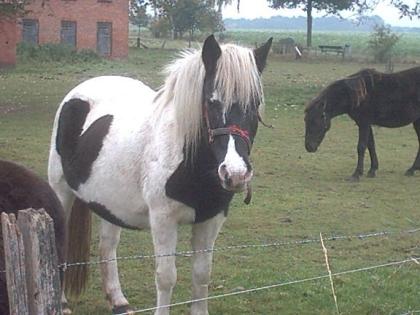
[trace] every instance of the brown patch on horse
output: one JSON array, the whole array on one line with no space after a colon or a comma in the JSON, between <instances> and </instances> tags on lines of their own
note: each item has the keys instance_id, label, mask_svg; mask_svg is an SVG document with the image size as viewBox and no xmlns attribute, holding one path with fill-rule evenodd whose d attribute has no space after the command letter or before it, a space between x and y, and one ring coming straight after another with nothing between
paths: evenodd
<instances>
[{"instance_id":1,"label":"brown patch on horse","mask_svg":"<svg viewBox=\"0 0 420 315\"><path fill-rule=\"evenodd\" d=\"M64 213L61 204L56 195L47 182L31 171L21 166L9 161L0 160L0 212L12 213L17 214L18 210L32 208L37 209L44 208L54 221L55 238L59 263L65 262L65 222ZM9 314L8 300L5 273L0 273L0 314L5 315ZM5 269L3 241L0 224L0 271Z\"/></svg>"}]
</instances>

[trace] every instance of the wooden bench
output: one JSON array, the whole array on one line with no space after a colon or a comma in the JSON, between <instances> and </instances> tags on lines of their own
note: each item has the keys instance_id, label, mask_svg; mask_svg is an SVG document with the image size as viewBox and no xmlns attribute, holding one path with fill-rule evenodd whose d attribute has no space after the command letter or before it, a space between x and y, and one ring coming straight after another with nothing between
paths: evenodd
<instances>
[{"instance_id":1,"label":"wooden bench","mask_svg":"<svg viewBox=\"0 0 420 315\"><path fill-rule=\"evenodd\" d=\"M320 45L318 46L322 53L326 54L330 52L336 53L337 55L341 54L343 57L344 59L345 48L344 46L332 45Z\"/></svg>"}]
</instances>

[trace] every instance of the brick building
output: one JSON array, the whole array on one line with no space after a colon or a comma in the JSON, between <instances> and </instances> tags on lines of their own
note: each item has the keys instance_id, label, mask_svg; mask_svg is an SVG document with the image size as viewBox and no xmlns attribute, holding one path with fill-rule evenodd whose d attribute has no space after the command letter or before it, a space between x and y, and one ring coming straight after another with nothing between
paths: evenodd
<instances>
[{"instance_id":1,"label":"brick building","mask_svg":"<svg viewBox=\"0 0 420 315\"><path fill-rule=\"evenodd\" d=\"M0 67L11 66L15 65L16 61L16 48L17 38L16 19L12 17L8 16L4 16L0 15Z\"/></svg>"},{"instance_id":2,"label":"brick building","mask_svg":"<svg viewBox=\"0 0 420 315\"><path fill-rule=\"evenodd\" d=\"M15 43L21 40L36 44L57 43L64 43L79 49L90 49L105 57L116 58L122 58L128 56L128 12L129 0L32 0L25 8L29 12L15 24L15 31L11 30L10 23L5 23L4 19L0 18L0 35L0 64L4 60L15 61L11 56L6 57L5 48L9 47L8 51L15 55ZM3 38L5 34L7 35L7 39ZM3 29L8 30L6 34Z\"/></svg>"}]
</instances>

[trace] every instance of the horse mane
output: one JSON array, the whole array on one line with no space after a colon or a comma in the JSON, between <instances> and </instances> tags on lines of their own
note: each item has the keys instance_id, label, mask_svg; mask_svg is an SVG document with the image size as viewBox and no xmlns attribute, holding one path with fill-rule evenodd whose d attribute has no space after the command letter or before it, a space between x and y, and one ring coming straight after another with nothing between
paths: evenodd
<instances>
[{"instance_id":1,"label":"horse mane","mask_svg":"<svg viewBox=\"0 0 420 315\"><path fill-rule=\"evenodd\" d=\"M356 108L360 106L367 96L375 86L377 80L381 80L382 74L374 69L363 69L358 72L347 77L346 79L342 80L343 82L350 91L351 103L352 108Z\"/></svg>"},{"instance_id":2,"label":"horse mane","mask_svg":"<svg viewBox=\"0 0 420 315\"><path fill-rule=\"evenodd\" d=\"M167 66L164 71L168 75L155 100L158 106L162 108L169 106L174 106L177 132L180 139L185 139L185 147L193 153L196 151L202 128L203 121L202 117L203 91L205 70L201 55L201 50L185 50L180 53L180 57ZM232 104L238 102L245 112L257 103L263 104L263 92L261 79L252 50L232 44L221 45L222 54L218 60L215 75L214 88L221 103L225 106L224 111L228 112Z\"/></svg>"}]
</instances>

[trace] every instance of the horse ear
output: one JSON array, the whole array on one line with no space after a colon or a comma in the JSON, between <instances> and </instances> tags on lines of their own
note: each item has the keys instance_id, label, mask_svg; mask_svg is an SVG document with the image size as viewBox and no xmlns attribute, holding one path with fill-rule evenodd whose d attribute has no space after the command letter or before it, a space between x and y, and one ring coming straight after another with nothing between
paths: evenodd
<instances>
[{"instance_id":1,"label":"horse ear","mask_svg":"<svg viewBox=\"0 0 420 315\"><path fill-rule=\"evenodd\" d=\"M262 73L266 64L266 60L271 47L273 38L271 37L265 44L260 47L255 49L254 52L255 59L259 73Z\"/></svg>"},{"instance_id":2,"label":"horse ear","mask_svg":"<svg viewBox=\"0 0 420 315\"><path fill-rule=\"evenodd\" d=\"M220 47L215 38L213 34L209 36L208 36L205 41L202 50L202 59L207 73L214 73L216 69L217 61L220 56L222 52Z\"/></svg>"}]
</instances>

